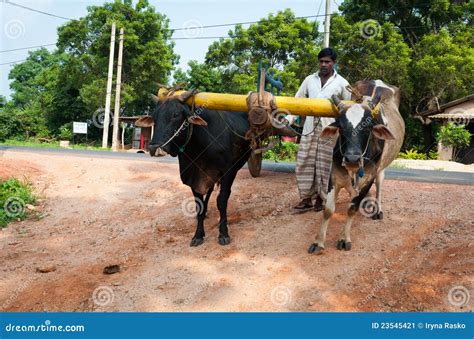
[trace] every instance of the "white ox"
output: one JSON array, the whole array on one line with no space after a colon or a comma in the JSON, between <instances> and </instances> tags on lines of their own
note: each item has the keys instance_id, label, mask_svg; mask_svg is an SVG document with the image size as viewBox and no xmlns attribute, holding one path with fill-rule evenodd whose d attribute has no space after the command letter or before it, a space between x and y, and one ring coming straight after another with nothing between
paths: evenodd
<instances>
[{"instance_id":1,"label":"white ox","mask_svg":"<svg viewBox=\"0 0 474 339\"><path fill-rule=\"evenodd\" d=\"M383 219L381 190L384 177L384 170L397 156L403 142L405 129L404 122L399 112L400 92L398 88L386 84L380 80L364 80L356 83L354 93L358 92L364 96L363 102L350 105L343 105L336 96L332 98L340 113L335 122L324 129L321 134L321 138L337 138L333 155L333 160L327 198L324 211L324 217L316 242L310 246L308 253L322 253L325 246L326 233L329 221L335 210L336 199L341 188L345 188L351 195L351 201L347 212L348 216L341 238L337 243L338 250L350 250L352 245L350 233L353 219L358 210L375 219ZM376 200L368 197L368 193L375 180L376 186Z\"/></svg>"}]
</instances>

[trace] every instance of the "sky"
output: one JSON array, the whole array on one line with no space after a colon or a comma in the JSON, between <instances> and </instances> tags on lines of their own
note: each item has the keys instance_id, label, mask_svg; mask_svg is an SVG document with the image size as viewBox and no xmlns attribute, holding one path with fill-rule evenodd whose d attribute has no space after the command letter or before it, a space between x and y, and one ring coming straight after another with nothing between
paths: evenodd
<instances>
[{"instance_id":1,"label":"sky","mask_svg":"<svg viewBox=\"0 0 474 339\"><path fill-rule=\"evenodd\" d=\"M170 28L189 28L175 32L173 38L188 37L224 37L233 26L210 28L202 28L202 26L233 23L251 21L255 21L289 7L298 16L304 16L324 14L325 0L215 0L149 0L156 10L170 18ZM8 63L19 60L24 60L28 55L28 50L23 50L8 52L1 51L32 46L55 44L57 39L57 28L68 21L67 20L34 12L8 4L9 1L41 11L69 18L77 19L86 15L88 6L95 5L101 5L107 1L99 0L0 0L0 15L1 21L0 44L0 94L8 97L10 93L8 75L13 65ZM189 67L187 65L190 60L203 61L209 45L217 39L196 39L194 40L175 40L175 51L180 57L180 62L178 66L185 70ZM337 10L336 1L331 1L331 12ZM319 17L319 31L323 30L322 18ZM56 46L45 47L52 51ZM200 27L191 29L190 27Z\"/></svg>"}]
</instances>

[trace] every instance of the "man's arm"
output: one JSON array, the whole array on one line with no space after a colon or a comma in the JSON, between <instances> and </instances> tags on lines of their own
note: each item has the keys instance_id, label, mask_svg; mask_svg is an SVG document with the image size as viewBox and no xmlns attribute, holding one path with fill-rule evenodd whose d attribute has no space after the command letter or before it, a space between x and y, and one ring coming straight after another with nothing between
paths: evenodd
<instances>
[{"instance_id":1,"label":"man's arm","mask_svg":"<svg viewBox=\"0 0 474 339\"><path fill-rule=\"evenodd\" d=\"M344 100L351 100L351 96L352 96L350 92L348 91L347 86L351 86L350 85L347 81L344 81L343 89L342 90L341 95L341 99Z\"/></svg>"}]
</instances>

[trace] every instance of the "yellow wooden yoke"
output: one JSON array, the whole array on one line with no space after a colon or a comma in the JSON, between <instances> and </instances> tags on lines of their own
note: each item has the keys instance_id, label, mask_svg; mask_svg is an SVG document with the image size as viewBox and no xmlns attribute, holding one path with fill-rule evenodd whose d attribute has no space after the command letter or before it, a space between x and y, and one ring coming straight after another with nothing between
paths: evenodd
<instances>
[{"instance_id":1,"label":"yellow wooden yoke","mask_svg":"<svg viewBox=\"0 0 474 339\"><path fill-rule=\"evenodd\" d=\"M332 117L337 117L338 113L337 109L329 99L311 98L301 98L281 96L275 96L275 100L278 108L288 110L291 114L303 116ZM245 112L248 110L246 101L247 95L228 94L201 92L195 95L194 98L190 98L185 102L190 105L194 102L196 106L204 107L208 109L241 112ZM168 97L166 88L161 88L158 93L158 98ZM341 101L348 106L356 102L351 101ZM186 91L176 91L173 95L179 95Z\"/></svg>"}]
</instances>

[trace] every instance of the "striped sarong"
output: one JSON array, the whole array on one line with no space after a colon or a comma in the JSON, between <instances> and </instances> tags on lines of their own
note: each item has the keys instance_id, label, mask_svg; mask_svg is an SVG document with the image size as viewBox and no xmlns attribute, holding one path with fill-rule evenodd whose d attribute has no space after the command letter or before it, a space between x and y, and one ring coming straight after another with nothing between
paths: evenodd
<instances>
[{"instance_id":1,"label":"striped sarong","mask_svg":"<svg viewBox=\"0 0 474 339\"><path fill-rule=\"evenodd\" d=\"M314 118L314 132L308 135L302 135L297 155L296 176L299 193L301 199L310 198L314 198L318 195L324 200L326 200L333 153L333 148L335 144L335 140L331 139L318 139L323 129L320 122L318 125L320 118Z\"/></svg>"}]
</instances>

